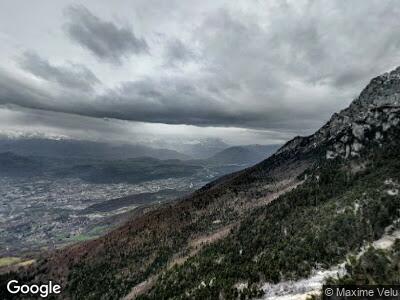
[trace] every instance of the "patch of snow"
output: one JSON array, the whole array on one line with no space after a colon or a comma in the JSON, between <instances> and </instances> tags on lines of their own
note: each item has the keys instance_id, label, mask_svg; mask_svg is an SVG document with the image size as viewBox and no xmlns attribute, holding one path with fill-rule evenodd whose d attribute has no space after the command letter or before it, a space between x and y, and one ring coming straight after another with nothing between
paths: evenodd
<instances>
[{"instance_id":1,"label":"patch of snow","mask_svg":"<svg viewBox=\"0 0 400 300\"><path fill-rule=\"evenodd\" d=\"M382 125L382 129L383 131L387 131L391 126L391 124L389 123L383 123Z\"/></svg>"},{"instance_id":2,"label":"patch of snow","mask_svg":"<svg viewBox=\"0 0 400 300\"><path fill-rule=\"evenodd\" d=\"M331 151L327 151L326 154L326 159L333 159L337 156L335 152Z\"/></svg>"},{"instance_id":3,"label":"patch of snow","mask_svg":"<svg viewBox=\"0 0 400 300\"><path fill-rule=\"evenodd\" d=\"M234 287L238 289L236 290L242 291L247 288L248 288L248 283L246 282L240 282L234 285Z\"/></svg>"},{"instance_id":4,"label":"patch of snow","mask_svg":"<svg viewBox=\"0 0 400 300\"><path fill-rule=\"evenodd\" d=\"M344 206L343 208L337 209L336 213L339 214L343 214L346 210L346 209Z\"/></svg>"},{"instance_id":5,"label":"patch of snow","mask_svg":"<svg viewBox=\"0 0 400 300\"><path fill-rule=\"evenodd\" d=\"M286 237L288 235L287 228L285 227L283 232Z\"/></svg>"},{"instance_id":6,"label":"patch of snow","mask_svg":"<svg viewBox=\"0 0 400 300\"><path fill-rule=\"evenodd\" d=\"M387 178L384 182L385 185L394 185L394 183L392 179L390 177L388 180Z\"/></svg>"},{"instance_id":7,"label":"patch of snow","mask_svg":"<svg viewBox=\"0 0 400 300\"><path fill-rule=\"evenodd\" d=\"M384 235L378 240L372 243L372 246L378 249L387 249L392 247L396 239L400 239L400 230L396 230L390 234L386 234Z\"/></svg>"},{"instance_id":8,"label":"patch of snow","mask_svg":"<svg viewBox=\"0 0 400 300\"><path fill-rule=\"evenodd\" d=\"M362 144L358 142L354 142L352 145L352 151L353 149L352 153L353 157L354 155L358 155L357 151L358 153L363 147L363 145Z\"/></svg>"},{"instance_id":9,"label":"patch of snow","mask_svg":"<svg viewBox=\"0 0 400 300\"><path fill-rule=\"evenodd\" d=\"M285 281L275 284L268 283L264 284L262 288L265 293L262 299L265 300L304 300L309 296L313 294L319 294L320 291L327 277L345 276L345 262L339 265L326 270L316 270L309 278L301 279L297 281ZM385 231L386 233L379 239L373 242L372 246L377 249L387 249L392 247L396 239L400 239L400 230L392 231L394 225L386 227ZM366 250L367 247L362 249L357 255L359 258Z\"/></svg>"},{"instance_id":10,"label":"patch of snow","mask_svg":"<svg viewBox=\"0 0 400 300\"><path fill-rule=\"evenodd\" d=\"M357 213L360 207L360 204L356 201L354 204L354 213Z\"/></svg>"},{"instance_id":11,"label":"patch of snow","mask_svg":"<svg viewBox=\"0 0 400 300\"><path fill-rule=\"evenodd\" d=\"M265 293L263 300L292 300L305 299L311 294L317 293L321 288L324 282L327 277L336 277L338 274L343 276L345 271L344 267L344 263L333 268L326 270L321 270L315 271L309 278L303 279L296 281L284 281L277 284L272 284L268 283L263 286L263 289Z\"/></svg>"},{"instance_id":12,"label":"patch of snow","mask_svg":"<svg viewBox=\"0 0 400 300\"><path fill-rule=\"evenodd\" d=\"M215 278L212 278L209 283L209 286L213 286L214 284Z\"/></svg>"},{"instance_id":13,"label":"patch of snow","mask_svg":"<svg viewBox=\"0 0 400 300\"><path fill-rule=\"evenodd\" d=\"M351 150L350 145L346 145L345 154L345 158L348 158L350 154Z\"/></svg>"},{"instance_id":14,"label":"patch of snow","mask_svg":"<svg viewBox=\"0 0 400 300\"><path fill-rule=\"evenodd\" d=\"M390 189L392 190L387 190L387 194L390 196L397 196L399 194L399 190L397 189Z\"/></svg>"}]
</instances>

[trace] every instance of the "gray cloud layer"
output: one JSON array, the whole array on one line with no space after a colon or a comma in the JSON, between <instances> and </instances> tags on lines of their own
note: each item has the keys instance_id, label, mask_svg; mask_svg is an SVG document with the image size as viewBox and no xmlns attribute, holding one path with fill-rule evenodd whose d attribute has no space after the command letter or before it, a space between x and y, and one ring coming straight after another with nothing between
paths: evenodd
<instances>
[{"instance_id":1,"label":"gray cloud layer","mask_svg":"<svg viewBox=\"0 0 400 300\"><path fill-rule=\"evenodd\" d=\"M189 5L174 2L173 7L159 5L158 1L138 1L142 10L149 13L145 15L147 24L146 39L139 38L128 28L104 21L82 6L69 6L66 12L67 22L66 29L69 36L100 59L97 70L103 71L103 61L119 64L125 57L151 51L151 56L147 56L137 76L126 76L116 84L109 85L98 73L94 74L82 65L55 66L45 59L26 54L21 66L36 76L75 90L61 92L43 87L18 76L9 70L0 72L0 104L11 103L31 108L50 110L100 118L114 118L126 120L158 123L269 129L286 131L309 132L321 125L333 112L346 106L360 91L370 78L399 65L400 41L397 28L400 24L400 1L355 0L350 2L326 1L298 1L224 2L215 7L215 2L193 2ZM168 38L158 46L147 33L163 31ZM103 83L102 92L90 94L84 92L92 90L98 76ZM128 64L118 66L125 75L135 66ZM109 78L115 74L108 70Z\"/></svg>"},{"instance_id":2,"label":"gray cloud layer","mask_svg":"<svg viewBox=\"0 0 400 300\"><path fill-rule=\"evenodd\" d=\"M35 53L31 52L26 52L21 58L19 62L21 67L36 76L49 81L55 82L67 88L77 89L86 92L93 91L94 86L100 83L100 80L95 76L93 72L83 65L79 64L70 63L64 66L57 66L53 65Z\"/></svg>"},{"instance_id":3,"label":"gray cloud layer","mask_svg":"<svg viewBox=\"0 0 400 300\"><path fill-rule=\"evenodd\" d=\"M94 15L86 8L80 5L70 6L65 10L65 15L69 18L65 28L70 38L91 52L100 59L114 63L120 64L122 59L136 53L148 52L148 45L144 39L136 37L130 28L126 27L119 27L111 22L104 21Z\"/></svg>"},{"instance_id":4,"label":"gray cloud layer","mask_svg":"<svg viewBox=\"0 0 400 300\"><path fill-rule=\"evenodd\" d=\"M205 142L210 139L215 140L223 139L226 143L231 144L274 143L282 143L293 136L292 132L253 130L234 128L215 128L147 123L129 122L111 119L100 119L60 113L16 107L5 107L0 105L0 139L5 136L22 137L66 138L123 143L144 144L154 147L174 149L180 151L183 143L193 144L199 141Z\"/></svg>"},{"instance_id":5,"label":"gray cloud layer","mask_svg":"<svg viewBox=\"0 0 400 300\"><path fill-rule=\"evenodd\" d=\"M0 104L15 104L23 107L75 114L99 118L111 118L134 121L171 124L181 124L203 126L230 126L248 128L293 129L294 125L309 126L315 113L294 108L287 110L278 105L270 111L257 111L257 106L246 107L241 105L229 106L229 99L217 98L219 91L208 85L207 81L201 86L194 86L184 78L172 78L161 81L154 81L150 79L122 83L118 88L111 89L100 95L94 96L85 94L77 95L73 91L52 95L41 89L28 83L21 81L5 73L0 73ZM297 117L296 121L292 120Z\"/></svg>"},{"instance_id":6,"label":"gray cloud layer","mask_svg":"<svg viewBox=\"0 0 400 300\"><path fill-rule=\"evenodd\" d=\"M194 52L185 45L181 40L177 39L173 39L168 41L166 46L165 49L165 58L167 62L167 66L177 67L180 64L184 64L194 60L196 61L197 58Z\"/></svg>"}]
</instances>

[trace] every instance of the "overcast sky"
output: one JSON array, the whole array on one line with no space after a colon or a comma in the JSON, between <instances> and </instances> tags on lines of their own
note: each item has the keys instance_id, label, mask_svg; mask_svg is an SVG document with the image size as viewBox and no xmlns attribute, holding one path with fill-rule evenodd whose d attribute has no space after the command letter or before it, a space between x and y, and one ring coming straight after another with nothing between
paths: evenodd
<instances>
[{"instance_id":1,"label":"overcast sky","mask_svg":"<svg viewBox=\"0 0 400 300\"><path fill-rule=\"evenodd\" d=\"M15 136L28 135L148 143L156 145L210 138L220 138L230 144L266 144L286 141L295 135L310 134L327 121L332 113L346 107L359 93L371 78L400 65L400 2L376 0L328 1L194 0L89 0L83 1L49 0L34 1L18 0L1 0L0 5L0 132Z\"/></svg>"}]
</instances>

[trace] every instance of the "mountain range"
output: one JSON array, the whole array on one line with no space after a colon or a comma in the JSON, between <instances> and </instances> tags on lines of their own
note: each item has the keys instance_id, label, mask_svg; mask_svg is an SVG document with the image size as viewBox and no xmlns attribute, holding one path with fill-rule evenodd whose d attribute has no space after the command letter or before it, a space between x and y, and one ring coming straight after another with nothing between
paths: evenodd
<instances>
[{"instance_id":1,"label":"mountain range","mask_svg":"<svg viewBox=\"0 0 400 300\"><path fill-rule=\"evenodd\" d=\"M207 159L209 161L221 164L254 164L263 160L267 157L273 154L281 145L247 145L245 146L235 146L227 148L215 154Z\"/></svg>"},{"instance_id":2,"label":"mountain range","mask_svg":"<svg viewBox=\"0 0 400 300\"><path fill-rule=\"evenodd\" d=\"M146 152L147 147L125 145L113 148L108 144L89 142L65 140L9 140L0 142L0 149L7 152L0 152L0 176L10 176L17 177L36 176L80 178L88 182L109 183L127 182L131 183L168 178L175 178L191 176L204 168L213 169L216 175L221 175L233 170L237 170L258 162L272 154L273 150L277 149L279 145L249 145L229 147L206 159L191 159L187 156L171 150L161 149L154 149L147 151L150 156L136 156ZM181 157L181 159L161 159L157 157ZM90 158L90 149L96 149L95 154ZM29 150L33 154L28 154Z\"/></svg>"},{"instance_id":3,"label":"mountain range","mask_svg":"<svg viewBox=\"0 0 400 300\"><path fill-rule=\"evenodd\" d=\"M19 278L24 282L46 282L51 279L63 285L62 299L245 299L263 297L264 286L286 281L295 281L310 276L315 270L328 269L345 261L348 255L358 253L390 230L398 230L400 215L399 207L400 167L400 68L373 79L349 107L333 115L326 124L310 136L294 138L265 160L251 167L222 177L206 185L192 194L135 216L125 224L102 237L44 254L29 266L11 270L0 277L3 284L10 279ZM374 269L366 268L348 272L343 280L366 283L394 284L396 280L394 276L377 277ZM393 266L388 263L381 263L381 272L393 275ZM243 155L235 150L228 150L227 161ZM400 255L397 241L390 255L396 257ZM6 299L13 297L4 294L2 287L0 294Z\"/></svg>"},{"instance_id":4,"label":"mountain range","mask_svg":"<svg viewBox=\"0 0 400 300\"><path fill-rule=\"evenodd\" d=\"M95 142L79 140L63 139L28 138L4 138L0 140L0 153L5 152L10 152L24 156L37 156L57 158L84 158L110 160L115 160L147 156L163 160L164 159L175 159L186 160L192 157L169 149L161 149L153 148L142 145L124 144L118 145L101 142Z\"/></svg>"}]
</instances>

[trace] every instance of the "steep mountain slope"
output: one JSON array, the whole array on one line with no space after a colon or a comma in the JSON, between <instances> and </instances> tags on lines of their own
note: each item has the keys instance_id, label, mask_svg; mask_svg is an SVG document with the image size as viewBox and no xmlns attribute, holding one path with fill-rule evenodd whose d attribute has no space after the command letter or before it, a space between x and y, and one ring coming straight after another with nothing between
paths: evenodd
<instances>
[{"instance_id":1,"label":"steep mountain slope","mask_svg":"<svg viewBox=\"0 0 400 300\"><path fill-rule=\"evenodd\" d=\"M141 299L183 298L188 299L217 299L221 297L233 300L239 296L260 296L262 292L261 288L264 282L276 283L285 280L295 280L309 276L312 270L319 268L327 268L342 261L348 253L355 252L366 243L377 239L384 233L384 229L400 217L398 209L400 199L395 192L391 193L390 187L384 185L382 178L394 178L397 183L400 178L398 158L398 151L383 157L378 156L368 157L375 163L365 166L365 170L352 174L350 165L345 168L336 162L321 164L303 184L296 189L282 196L268 205L256 209L246 216L238 227L234 229L228 237L206 247L195 256L187 260L183 265L172 268L160 276L152 290Z\"/></svg>"},{"instance_id":2,"label":"steep mountain slope","mask_svg":"<svg viewBox=\"0 0 400 300\"><path fill-rule=\"evenodd\" d=\"M46 281L50 279L63 284L63 298L82 299L117 299L121 297L149 299L230 299L260 296L262 283L305 277L315 268L327 267L344 259L345 255L382 235L384 228L399 218L399 201L400 163L399 158L400 130L399 126L400 68L392 72L375 78L349 107L338 114L333 115L330 121L310 137L298 137L287 143L269 158L253 167L224 177L204 187L190 196L139 216L118 229L99 239L69 247L44 256L33 266L16 274L2 275L1 283L18 276L25 282Z\"/></svg>"}]
</instances>

